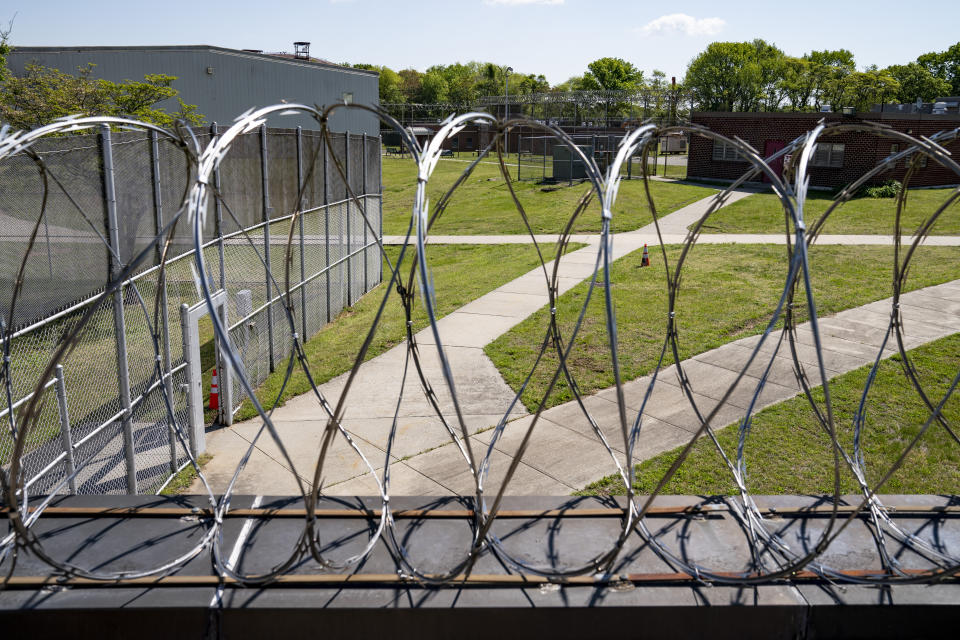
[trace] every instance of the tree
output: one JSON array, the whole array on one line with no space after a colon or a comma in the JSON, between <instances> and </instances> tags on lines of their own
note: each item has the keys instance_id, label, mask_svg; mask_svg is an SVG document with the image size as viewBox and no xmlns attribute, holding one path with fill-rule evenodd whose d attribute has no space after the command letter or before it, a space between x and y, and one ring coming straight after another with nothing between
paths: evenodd
<instances>
[{"instance_id":1,"label":"tree","mask_svg":"<svg viewBox=\"0 0 960 640\"><path fill-rule=\"evenodd\" d=\"M838 81L836 88L830 88L835 98L833 105L836 109L846 106L854 107L858 111L869 111L874 104L882 104L893 98L900 89L899 83L890 75L884 71L879 70L874 66L863 72L854 72L845 76Z\"/></svg>"},{"instance_id":2,"label":"tree","mask_svg":"<svg viewBox=\"0 0 960 640\"><path fill-rule=\"evenodd\" d=\"M588 70L584 75L580 87L585 90L602 91L631 91L640 88L643 82L643 71L635 68L633 64L619 58L603 57L588 64ZM627 102L617 101L612 97L605 97L602 102L607 123L609 126L609 116L618 114L626 108Z\"/></svg>"},{"instance_id":3,"label":"tree","mask_svg":"<svg viewBox=\"0 0 960 640\"><path fill-rule=\"evenodd\" d=\"M5 81L9 73L6 58L7 54L11 51L11 47L9 44L9 35L12 28L12 20L7 28L0 30L0 83Z\"/></svg>"},{"instance_id":4,"label":"tree","mask_svg":"<svg viewBox=\"0 0 960 640\"><path fill-rule=\"evenodd\" d=\"M814 91L814 79L811 69L812 63L805 58L786 57L783 64L782 75L779 83L790 103L792 111L805 110L808 106Z\"/></svg>"},{"instance_id":5,"label":"tree","mask_svg":"<svg viewBox=\"0 0 960 640\"><path fill-rule=\"evenodd\" d=\"M404 96L403 102L417 102L420 96L422 83L423 74L414 69L405 69L398 72L401 80L401 90Z\"/></svg>"},{"instance_id":6,"label":"tree","mask_svg":"<svg viewBox=\"0 0 960 640\"><path fill-rule=\"evenodd\" d=\"M689 64L684 82L703 109L719 111L751 111L763 109L775 110L789 93L781 82L784 73L785 57L781 50L761 39L756 39L751 42L715 42Z\"/></svg>"},{"instance_id":7,"label":"tree","mask_svg":"<svg viewBox=\"0 0 960 640\"><path fill-rule=\"evenodd\" d=\"M406 97L403 91L403 81L399 74L388 67L363 63L351 65L353 68L376 71L378 72L378 95L380 103L402 103L406 101Z\"/></svg>"},{"instance_id":8,"label":"tree","mask_svg":"<svg viewBox=\"0 0 960 640\"><path fill-rule=\"evenodd\" d=\"M441 72L437 70L432 70L423 75L419 93L418 102L427 104L446 103L448 100L448 85L446 80Z\"/></svg>"},{"instance_id":9,"label":"tree","mask_svg":"<svg viewBox=\"0 0 960 640\"><path fill-rule=\"evenodd\" d=\"M853 54L849 51L844 49L834 50L813 51L804 57L810 61L810 72L812 77L814 109L819 111L822 105L828 104L838 106L845 90L845 78L856 70Z\"/></svg>"},{"instance_id":10,"label":"tree","mask_svg":"<svg viewBox=\"0 0 960 640\"><path fill-rule=\"evenodd\" d=\"M918 57L917 62L924 67L933 75L951 84L951 95L960 95L960 41L942 52L935 52L924 54Z\"/></svg>"},{"instance_id":11,"label":"tree","mask_svg":"<svg viewBox=\"0 0 960 640\"><path fill-rule=\"evenodd\" d=\"M384 66L380 68L379 85L379 99L381 103L398 103L406 101L402 89L402 80L398 73L388 67Z\"/></svg>"},{"instance_id":12,"label":"tree","mask_svg":"<svg viewBox=\"0 0 960 640\"><path fill-rule=\"evenodd\" d=\"M622 91L635 89L643 83L643 72L635 68L633 64L619 58L603 57L588 64L588 71L583 75L582 88L588 90Z\"/></svg>"},{"instance_id":13,"label":"tree","mask_svg":"<svg viewBox=\"0 0 960 640\"><path fill-rule=\"evenodd\" d=\"M764 110L771 111L777 110L787 95L780 82L784 72L785 56L782 50L771 44L761 39L755 39L750 43L753 49L751 57L751 64L759 86L759 91L756 97L756 109L762 105Z\"/></svg>"},{"instance_id":14,"label":"tree","mask_svg":"<svg viewBox=\"0 0 960 640\"><path fill-rule=\"evenodd\" d=\"M691 62L687 70L684 83L693 94L701 109L711 111L720 111L751 110L762 90L757 67L752 63L757 51L751 43L713 42Z\"/></svg>"},{"instance_id":15,"label":"tree","mask_svg":"<svg viewBox=\"0 0 960 640\"><path fill-rule=\"evenodd\" d=\"M666 77L664 72L658 69L654 69L649 80L647 80L646 85L648 88L654 91L661 91L666 90L668 86L665 79Z\"/></svg>"},{"instance_id":16,"label":"tree","mask_svg":"<svg viewBox=\"0 0 960 640\"><path fill-rule=\"evenodd\" d=\"M42 126L58 118L76 114L113 116L137 119L164 127L171 127L180 118L191 125L201 125L204 121L202 114L197 113L196 106L186 104L178 97L178 91L171 86L176 77L162 74L148 74L143 81L128 81L117 83L92 77L94 64L78 68L75 75L36 65L27 65L24 76L8 76L3 84L3 91L0 95L0 120L18 128L28 129ZM180 111L171 114L155 106L159 102L177 97Z\"/></svg>"},{"instance_id":17,"label":"tree","mask_svg":"<svg viewBox=\"0 0 960 640\"><path fill-rule=\"evenodd\" d=\"M884 70L899 83L899 90L895 97L899 103L911 103L918 99L928 102L945 95L952 90L951 84L946 80L932 74L928 68L917 62L912 62L905 65L893 65Z\"/></svg>"},{"instance_id":18,"label":"tree","mask_svg":"<svg viewBox=\"0 0 960 640\"><path fill-rule=\"evenodd\" d=\"M427 69L427 76L435 74L442 78L447 89L443 92L437 88L431 90L445 96L442 100L424 100L428 102L449 102L460 106L472 104L476 97L476 83L477 69L473 66L457 63L450 65L436 65ZM439 87L439 83L432 78L430 82Z\"/></svg>"}]
</instances>

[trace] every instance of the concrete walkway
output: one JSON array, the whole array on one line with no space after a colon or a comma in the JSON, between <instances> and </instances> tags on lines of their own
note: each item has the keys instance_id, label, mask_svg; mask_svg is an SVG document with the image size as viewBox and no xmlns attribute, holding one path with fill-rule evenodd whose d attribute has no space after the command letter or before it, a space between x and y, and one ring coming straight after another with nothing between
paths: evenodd
<instances>
[{"instance_id":1,"label":"concrete walkway","mask_svg":"<svg viewBox=\"0 0 960 640\"><path fill-rule=\"evenodd\" d=\"M407 354L405 343L363 364L348 397L344 425L373 467L381 474L385 463L388 434L400 398L398 431L391 454L391 494L399 495L473 494L473 480L464 459L426 399L411 364L406 389L400 389ZM482 348L548 303L543 275L538 268L488 293L439 320L438 327L454 373L462 413L469 428L475 457L485 454L492 428L508 409L514 395ZM609 455L596 438L578 407L573 402L546 411L510 487L509 494L567 494L616 469ZM292 399L273 413L273 421L293 458L294 468L290 470L267 433L261 437L235 489L240 494L287 495L298 491L292 473L311 482L326 419L314 397L308 394ZM826 339L824 350L831 377L871 362L890 309L881 302L839 314L823 322ZM689 404L681 397L673 367L662 372L644 418L643 435L636 455L639 460L685 443L696 426ZM911 347L960 330L960 283L955 282L909 294L903 305ZM709 411L757 340L749 337L685 361L684 370L693 384L701 411ZM203 471L215 492L222 492L260 426L259 418L207 433L207 451L214 456ZM323 484L326 493L341 495L371 495L378 491L364 464L342 437L338 437L325 465ZM521 404L511 412L511 422L494 453L487 488L494 488L503 476L529 418ZM593 274L598 236L583 236L588 246L564 256L560 271L561 294ZM437 394L444 416L455 415L436 355L433 336L428 328L417 335L425 374ZM623 448L610 389L587 399L586 404L614 448L622 455ZM779 356L762 398L763 406L787 399L798 392L788 357ZM757 379L746 379L718 416L717 425L737 421ZM615 236L614 259L654 242L650 225L635 232ZM709 197L664 218L663 225L679 226L709 205ZM642 378L626 384L628 408L637 411L648 381ZM346 373L320 386L321 393L333 404L341 397ZM804 362L814 363L812 346L800 348ZM505 236L482 236L477 243L502 243ZM812 345L808 331L799 329L801 343ZM843 236L848 244L858 244L860 236ZM743 236L744 241L763 242L755 236ZM195 482L190 492L200 492L203 486Z\"/></svg>"},{"instance_id":2,"label":"concrete walkway","mask_svg":"<svg viewBox=\"0 0 960 640\"><path fill-rule=\"evenodd\" d=\"M429 236L427 244L533 244L530 235L517 234L515 235L447 235ZM697 244L763 244L786 245L785 234L701 234L697 240ZM819 236L816 241L816 245L860 245L893 246L895 237L887 235L841 234L828 234ZM614 243L628 242L642 247L644 243L651 245L659 243L655 230L644 229L615 235ZM960 236L929 236L923 241L926 246L960 246ZM571 242L594 244L599 243L599 235L587 234L577 234L570 236ZM664 244L681 244L686 241L687 233L663 233ZM539 234L535 236L538 243L553 244L559 239L559 235ZM400 245L404 243L404 236L384 236L383 241L385 245ZM906 247L913 239L904 237L901 242Z\"/></svg>"}]
</instances>

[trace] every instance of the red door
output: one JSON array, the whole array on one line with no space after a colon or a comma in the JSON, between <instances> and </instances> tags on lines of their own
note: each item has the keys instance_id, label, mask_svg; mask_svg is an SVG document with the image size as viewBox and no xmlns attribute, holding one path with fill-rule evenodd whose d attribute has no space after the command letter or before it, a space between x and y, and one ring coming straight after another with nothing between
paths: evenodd
<instances>
[{"instance_id":1,"label":"red door","mask_svg":"<svg viewBox=\"0 0 960 640\"><path fill-rule=\"evenodd\" d=\"M777 140L768 140L765 142L764 157L768 158L775 153L785 147L785 142ZM781 175L783 170L784 160L783 155L774 161L769 163L774 172L778 175ZM762 176L763 182L771 182L765 172Z\"/></svg>"}]
</instances>

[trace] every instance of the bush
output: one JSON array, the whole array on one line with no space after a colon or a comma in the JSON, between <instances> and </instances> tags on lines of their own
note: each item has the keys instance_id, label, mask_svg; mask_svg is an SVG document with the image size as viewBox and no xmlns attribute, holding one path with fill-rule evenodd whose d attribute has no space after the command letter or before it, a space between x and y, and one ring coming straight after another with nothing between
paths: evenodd
<instances>
[{"instance_id":1,"label":"bush","mask_svg":"<svg viewBox=\"0 0 960 640\"><path fill-rule=\"evenodd\" d=\"M873 198L892 198L897 196L900 192L902 188L902 184L896 180L889 180L882 185L863 188L862 196Z\"/></svg>"}]
</instances>

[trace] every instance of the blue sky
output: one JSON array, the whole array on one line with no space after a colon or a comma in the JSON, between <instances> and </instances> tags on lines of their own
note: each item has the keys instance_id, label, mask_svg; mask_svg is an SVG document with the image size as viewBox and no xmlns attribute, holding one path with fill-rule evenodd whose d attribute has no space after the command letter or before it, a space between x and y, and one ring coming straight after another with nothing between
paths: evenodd
<instances>
[{"instance_id":1,"label":"blue sky","mask_svg":"<svg viewBox=\"0 0 960 640\"><path fill-rule=\"evenodd\" d=\"M0 4L0 23L16 15L12 35L13 45L132 45L203 44L290 52L294 40L312 41L311 54L337 62L363 62L423 70L431 64L478 60L513 66L516 71L543 73L553 85L583 72L590 61L603 56L622 57L649 73L654 67L681 78L689 61L713 41L764 38L794 56L813 49L842 48L852 49L859 67L874 64L881 66L909 61L926 52L944 49L960 40L960 1L949 0L845 2L810 0L798 2L644 2L636 0L433 0L396 2L387 0L287 0L218 2L74 0L3 0Z\"/></svg>"}]
</instances>

